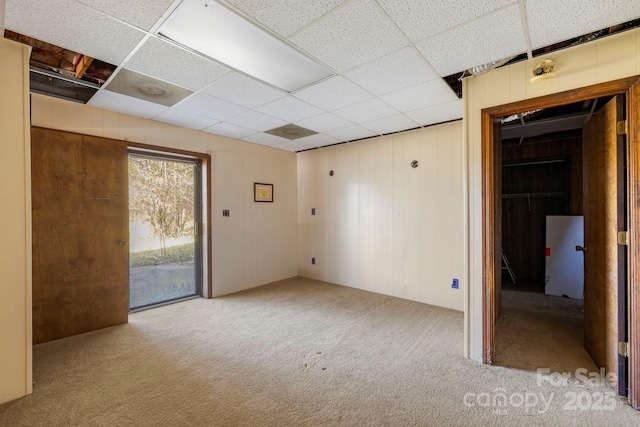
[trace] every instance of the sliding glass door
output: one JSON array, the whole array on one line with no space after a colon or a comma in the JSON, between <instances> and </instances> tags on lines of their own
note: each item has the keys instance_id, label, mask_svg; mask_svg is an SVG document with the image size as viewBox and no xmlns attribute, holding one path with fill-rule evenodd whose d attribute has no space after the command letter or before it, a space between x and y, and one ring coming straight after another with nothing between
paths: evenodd
<instances>
[{"instance_id":1,"label":"sliding glass door","mask_svg":"<svg viewBox=\"0 0 640 427\"><path fill-rule=\"evenodd\" d=\"M201 223L201 160L141 152L129 152L129 163L130 293L130 309L138 309L202 294L202 247L197 226Z\"/></svg>"}]
</instances>

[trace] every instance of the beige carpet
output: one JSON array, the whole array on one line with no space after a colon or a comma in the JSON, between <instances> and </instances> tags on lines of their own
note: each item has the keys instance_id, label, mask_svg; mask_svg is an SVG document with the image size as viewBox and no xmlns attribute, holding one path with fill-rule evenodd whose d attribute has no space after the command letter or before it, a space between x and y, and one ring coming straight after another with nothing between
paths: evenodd
<instances>
[{"instance_id":1,"label":"beige carpet","mask_svg":"<svg viewBox=\"0 0 640 427\"><path fill-rule=\"evenodd\" d=\"M460 426L522 426L555 425L568 426L639 425L640 416L621 399L606 400L612 411L586 405L587 398L597 400L608 388L564 382L556 387L544 381L538 386L535 373L501 367L489 367L463 358L463 314L458 312L305 279L291 279L215 300L192 300L131 315L129 324L41 345L34 347L34 395L0 406L0 426ZM566 410L568 392L580 396L582 409ZM507 396L507 406L493 406L494 397ZM552 403L545 408L539 396Z\"/></svg>"}]
</instances>

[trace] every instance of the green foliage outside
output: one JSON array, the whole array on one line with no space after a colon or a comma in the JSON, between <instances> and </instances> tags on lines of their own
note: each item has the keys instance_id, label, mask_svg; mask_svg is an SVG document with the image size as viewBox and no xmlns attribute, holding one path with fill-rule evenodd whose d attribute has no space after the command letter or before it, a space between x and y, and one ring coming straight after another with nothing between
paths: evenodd
<instances>
[{"instance_id":1,"label":"green foliage outside","mask_svg":"<svg viewBox=\"0 0 640 427\"><path fill-rule=\"evenodd\" d=\"M168 257L166 243L167 239L194 235L194 201L195 197L194 178L195 168L194 164L179 161L129 156L129 182L130 218L150 224L154 234L160 241L164 257Z\"/></svg>"},{"instance_id":2,"label":"green foliage outside","mask_svg":"<svg viewBox=\"0 0 640 427\"><path fill-rule=\"evenodd\" d=\"M130 268L158 265L192 263L194 260L194 243L188 243L186 244L167 247L163 249L152 250L148 250L137 252L130 253Z\"/></svg>"}]
</instances>

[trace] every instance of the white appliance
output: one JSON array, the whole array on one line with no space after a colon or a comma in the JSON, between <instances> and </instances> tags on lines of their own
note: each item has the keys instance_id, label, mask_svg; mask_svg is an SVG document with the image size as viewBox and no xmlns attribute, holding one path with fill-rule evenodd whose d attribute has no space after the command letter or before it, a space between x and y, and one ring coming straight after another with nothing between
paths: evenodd
<instances>
[{"instance_id":1,"label":"white appliance","mask_svg":"<svg viewBox=\"0 0 640 427\"><path fill-rule=\"evenodd\" d=\"M584 279L584 255L582 251L576 250L576 246L584 247L584 216L546 216L546 225L545 293L549 295L566 296L570 298L583 299Z\"/></svg>"}]
</instances>

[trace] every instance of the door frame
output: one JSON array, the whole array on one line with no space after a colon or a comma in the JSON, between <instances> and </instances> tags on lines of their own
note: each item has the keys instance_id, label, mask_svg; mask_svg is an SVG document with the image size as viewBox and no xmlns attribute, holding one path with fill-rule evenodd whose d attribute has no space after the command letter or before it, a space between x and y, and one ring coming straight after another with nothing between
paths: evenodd
<instances>
[{"instance_id":1,"label":"door frame","mask_svg":"<svg viewBox=\"0 0 640 427\"><path fill-rule=\"evenodd\" d=\"M201 163L201 184L200 182L201 194L202 222L198 227L200 235L202 250L202 297L208 299L212 299L212 224L211 201L212 190L211 185L211 155L197 152L133 142L128 142L128 148L142 153L147 152L151 154L166 155L172 155L178 157L182 157L199 159Z\"/></svg>"},{"instance_id":2,"label":"door frame","mask_svg":"<svg viewBox=\"0 0 640 427\"><path fill-rule=\"evenodd\" d=\"M498 209L500 205L498 185L500 181L500 152L494 138L494 121L501 117L537 109L542 109L607 96L626 93L627 121L628 125L627 140L627 192L629 233L628 260L628 341L629 345L628 374L629 378L628 389L629 401L636 410L640 404L640 227L632 227L640 222L640 133L640 89L636 85L640 80L640 75L622 79L549 95L484 109L481 112L481 133L482 217L482 329L483 363L492 364L495 351L495 316L499 308L496 303L496 278L501 272L496 265L496 255L500 248L495 241L496 231L501 227Z\"/></svg>"}]
</instances>

